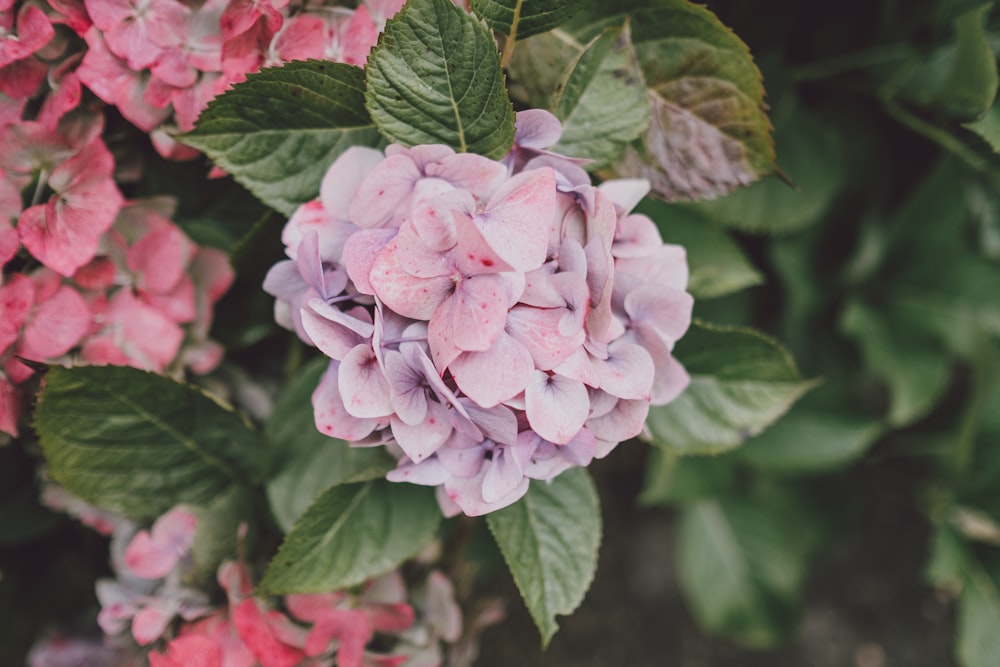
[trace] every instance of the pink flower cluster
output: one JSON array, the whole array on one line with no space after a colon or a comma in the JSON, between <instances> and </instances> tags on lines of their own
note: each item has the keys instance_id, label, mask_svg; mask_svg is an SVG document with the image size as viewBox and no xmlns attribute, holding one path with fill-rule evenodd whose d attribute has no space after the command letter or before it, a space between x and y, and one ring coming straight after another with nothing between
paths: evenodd
<instances>
[{"instance_id":1,"label":"pink flower cluster","mask_svg":"<svg viewBox=\"0 0 1000 667\"><path fill-rule=\"evenodd\" d=\"M96 239L90 258L66 274L44 265L3 276L0 292L0 431L16 436L22 404L20 386L34 374L34 369L20 360L57 363L69 360L89 364L126 365L162 373L176 373L186 368L198 373L208 372L221 360L222 348L208 337L214 304L228 288L234 277L227 258L220 250L195 246L172 221L173 202L165 198L125 203L117 210L112 227ZM94 174L84 170L84 178Z\"/></svg>"},{"instance_id":2,"label":"pink flower cluster","mask_svg":"<svg viewBox=\"0 0 1000 667\"><path fill-rule=\"evenodd\" d=\"M29 98L42 95L45 100L37 119L51 127L84 100L83 86L150 136L156 149L167 158L186 159L198 153L174 141L169 134L175 130L188 131L211 99L261 67L295 59L318 58L363 65L387 19L401 8L405 0L366 0L355 11L324 2L312 3L289 0L210 0L190 2L175 0L31 0L15 8L15 0L0 0L0 124L21 119ZM78 49L81 38L86 48Z\"/></svg>"},{"instance_id":3,"label":"pink flower cluster","mask_svg":"<svg viewBox=\"0 0 1000 667\"><path fill-rule=\"evenodd\" d=\"M457 641L461 633L461 613L454 601L450 580L437 572L431 572L425 585L437 599L438 607L428 606L419 622L414 607L407 603L407 590L401 574L394 572L370 581L356 594L345 591L284 596L281 606L272 606L253 596L252 583L245 566L228 561L219 568L219 583L227 593L228 605L194 622L184 624L164 652L153 651L149 657L151 667L187 667L193 664L216 667L396 667L404 664L416 667L436 667L441 664L440 641ZM390 650L377 650L368 646L377 635L382 645L393 644Z\"/></svg>"},{"instance_id":4,"label":"pink flower cluster","mask_svg":"<svg viewBox=\"0 0 1000 667\"><path fill-rule=\"evenodd\" d=\"M550 113L535 110L518 113L516 145L501 162L435 145L348 150L328 169L319 198L297 209L282 235L288 258L271 268L264 289L277 297L276 319L333 360L312 399L319 431L361 445L387 445L400 461L388 479L436 486L444 513L478 515L512 504L526 492L530 479L549 480L571 466L584 466L642 431L649 405L670 402L689 382L684 368L671 357L672 346L690 324L692 298L686 291L688 273L684 249L664 244L652 220L629 212L649 189L644 181L612 181L595 188L577 162L544 150L558 141L562 127Z\"/></svg>"},{"instance_id":5,"label":"pink flower cluster","mask_svg":"<svg viewBox=\"0 0 1000 667\"><path fill-rule=\"evenodd\" d=\"M137 530L130 522L117 517L112 538L112 564L118 578L97 581L97 595L102 607L97 620L107 637L121 649L111 664L131 664L135 645L154 648L149 655L150 667L201 666L208 667L393 667L405 663L413 667L435 667L441 664L441 642L456 643L462 635L462 617L449 579L434 570L410 593L398 570L368 582L357 591L289 595L276 602L255 596L249 569L245 564L227 561L218 568L218 582L227 599L222 606L213 605L206 593L186 586L195 565L190 554L198 522L194 515L179 507L158 518L150 530ZM68 497L79 510L80 503L52 486L58 505L65 505ZM378 635L380 650L368 647Z\"/></svg>"}]
</instances>

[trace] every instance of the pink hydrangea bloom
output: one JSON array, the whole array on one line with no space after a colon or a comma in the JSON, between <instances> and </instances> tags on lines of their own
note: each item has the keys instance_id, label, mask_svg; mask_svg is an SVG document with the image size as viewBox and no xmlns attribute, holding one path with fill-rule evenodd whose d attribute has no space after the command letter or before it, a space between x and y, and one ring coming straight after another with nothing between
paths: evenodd
<instances>
[{"instance_id":1,"label":"pink hydrangea bloom","mask_svg":"<svg viewBox=\"0 0 1000 667\"><path fill-rule=\"evenodd\" d=\"M319 198L300 207L288 222L283 237L289 259L272 268L264 288L277 297L276 319L332 359L313 397L317 428L328 435L365 445L385 444L400 462L388 479L436 486L444 512L477 515L507 506L525 494L531 479L549 480L571 466L583 466L641 432L650 405L670 402L687 384L687 374L670 353L690 324L692 299L686 290L688 272L683 248L664 244L650 219L628 212L649 189L642 181L617 181L594 187L577 162L545 150L560 137L559 122L544 110L518 114L518 142L504 161L457 153L444 146L388 147L384 154L363 147L348 150L330 167Z\"/></svg>"},{"instance_id":2,"label":"pink hydrangea bloom","mask_svg":"<svg viewBox=\"0 0 1000 667\"><path fill-rule=\"evenodd\" d=\"M47 183L55 193L46 203L32 206L22 212L18 226L21 242L29 252L45 265L66 276L70 276L79 268L91 260L96 252L99 238L113 223L124 200L112 178L114 163L111 154L100 139L95 139L71 157L54 168L47 177Z\"/></svg>"},{"instance_id":3,"label":"pink hydrangea bloom","mask_svg":"<svg viewBox=\"0 0 1000 667\"><path fill-rule=\"evenodd\" d=\"M80 82L107 104L115 106L125 118L150 135L155 149L168 159L184 160L198 156L197 151L176 142L170 134L190 131L201 113L213 98L263 66L275 66L291 60L315 58L363 66L387 20L401 8L404 0L369 0L352 9L325 2L303 4L286 0L207 0L203 2L182 2L178 0L53 0L54 21L65 23L86 40L87 50L68 59L56 77L50 77L54 87L47 100L43 118L47 123L65 113L78 98ZM40 87L48 69L39 59L22 55L21 47L10 67L18 66L17 84L8 94L16 101ZM26 19L38 20L34 12Z\"/></svg>"},{"instance_id":4,"label":"pink hydrangea bloom","mask_svg":"<svg viewBox=\"0 0 1000 667\"><path fill-rule=\"evenodd\" d=\"M221 361L223 349L208 337L214 307L235 277L224 252L195 246L169 218L175 205L169 198L125 203L118 211L113 227L98 237L90 257L67 276L42 266L27 275L15 273L4 278L0 292L0 430L15 436L23 398L19 386L36 372L19 358L48 363L84 362L91 364L127 365L153 371L180 373L185 367L197 373L208 373ZM8 165L33 164L35 159L28 151L21 157L6 155ZM0 243L5 238L0 222Z\"/></svg>"},{"instance_id":5,"label":"pink hydrangea bloom","mask_svg":"<svg viewBox=\"0 0 1000 667\"><path fill-rule=\"evenodd\" d=\"M218 569L218 581L227 594L227 605L195 621L183 624L165 652L150 653L150 664L165 667L183 664L202 664L223 667L397 667L404 664L440 666L440 641L455 642L461 635L461 618L449 581L435 571L418 589L425 590L416 609L407 602L407 586L399 572L392 572L368 582L357 592L344 591L286 596L280 604L255 596L249 570L243 563L225 562ZM377 634L380 639L381 651L370 646ZM196 657L205 663L191 663ZM427 662L429 655L438 658Z\"/></svg>"},{"instance_id":6,"label":"pink hydrangea bloom","mask_svg":"<svg viewBox=\"0 0 1000 667\"><path fill-rule=\"evenodd\" d=\"M33 56L51 40L55 33L54 29L49 19L39 7L25 4L16 13L9 7L0 12L0 91L12 98L22 100L34 94L45 78L47 67Z\"/></svg>"}]
</instances>

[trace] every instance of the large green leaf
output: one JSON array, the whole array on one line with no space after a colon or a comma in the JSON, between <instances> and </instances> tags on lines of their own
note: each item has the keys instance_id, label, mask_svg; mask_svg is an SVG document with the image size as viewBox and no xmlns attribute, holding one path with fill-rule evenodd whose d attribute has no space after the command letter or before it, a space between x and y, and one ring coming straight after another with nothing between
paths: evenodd
<instances>
[{"instance_id":1,"label":"large green leaf","mask_svg":"<svg viewBox=\"0 0 1000 667\"><path fill-rule=\"evenodd\" d=\"M958 15L953 21L954 41L937 49L922 61L904 63L894 79L887 85L894 89L892 93L907 101L946 115L956 120L969 122L977 120L990 109L996 96L998 84L996 56L990 46L986 30L985 21L993 2L982 2Z\"/></svg>"},{"instance_id":2,"label":"large green leaf","mask_svg":"<svg viewBox=\"0 0 1000 667\"><path fill-rule=\"evenodd\" d=\"M1000 585L997 577L979 562L972 561L967 565L966 576L958 605L956 651L956 656L961 667L992 667L1000 654Z\"/></svg>"},{"instance_id":3,"label":"large green leaf","mask_svg":"<svg viewBox=\"0 0 1000 667\"><path fill-rule=\"evenodd\" d=\"M280 67L263 69L214 100L201 115L194 130L179 137L181 141L202 151L268 205L289 216L297 206L318 196L321 181L329 165L351 145L376 145L381 140L364 106L365 83L362 69L345 64L311 60L291 62Z\"/></svg>"},{"instance_id":4,"label":"large green leaf","mask_svg":"<svg viewBox=\"0 0 1000 667\"><path fill-rule=\"evenodd\" d=\"M926 572L928 580L936 586L958 596L955 652L958 664L962 667L991 667L1000 653L1000 571L994 553L984 560L946 524L937 526L933 535L931 557Z\"/></svg>"},{"instance_id":5,"label":"large green leaf","mask_svg":"<svg viewBox=\"0 0 1000 667\"><path fill-rule=\"evenodd\" d=\"M656 223L664 242L681 245L685 248L690 273L688 289L698 300L724 296L763 283L763 276L750 262L743 251L725 231L686 207L645 198L636 208L636 212L646 214Z\"/></svg>"},{"instance_id":6,"label":"large green leaf","mask_svg":"<svg viewBox=\"0 0 1000 667\"><path fill-rule=\"evenodd\" d=\"M423 549L433 537L442 517L431 488L407 484L393 484L383 479L361 483L333 486L318 496L289 532L259 586L261 594L313 593L341 589L359 584L370 578L386 573Z\"/></svg>"},{"instance_id":7,"label":"large green leaf","mask_svg":"<svg viewBox=\"0 0 1000 667\"><path fill-rule=\"evenodd\" d=\"M749 437L758 433L786 412L797 399L815 385L815 381L803 379L789 353L778 343L760 332L747 328L714 326L696 322L673 351L675 355L684 365L691 377L691 383L678 398L664 406L653 406L646 421L654 443L682 454L715 453L738 447Z\"/></svg>"},{"instance_id":8,"label":"large green leaf","mask_svg":"<svg viewBox=\"0 0 1000 667\"><path fill-rule=\"evenodd\" d=\"M408 146L420 144L445 144L461 152L471 152L494 158L502 157L514 143L514 111L506 92L500 60L492 34L484 23L455 6L450 0L410 0L396 16L389 20L378 45L369 56L366 67L367 81L366 105L379 130L391 140Z\"/></svg>"},{"instance_id":9,"label":"large green leaf","mask_svg":"<svg viewBox=\"0 0 1000 667\"><path fill-rule=\"evenodd\" d=\"M641 504L672 506L678 504L691 503L709 497L721 495L728 491L736 479L736 470L731 456L681 456L662 448L652 446L644 471L644 482L640 500Z\"/></svg>"},{"instance_id":10,"label":"large green leaf","mask_svg":"<svg viewBox=\"0 0 1000 667\"><path fill-rule=\"evenodd\" d=\"M876 420L848 413L840 413L803 407L799 404L793 407L784 417L760 434L750 439L735 454L738 459L757 469L775 473L798 474L824 472L845 466L862 456L883 431L881 424Z\"/></svg>"},{"instance_id":11,"label":"large green leaf","mask_svg":"<svg viewBox=\"0 0 1000 667\"><path fill-rule=\"evenodd\" d=\"M745 44L707 9L683 0L663 0L654 7L631 14L632 38L648 86L651 120L644 140L627 149L616 170L620 175L649 178L656 194L669 200L711 199L745 185L774 170L774 150L770 136L770 123L764 111L762 78Z\"/></svg>"},{"instance_id":12,"label":"large green leaf","mask_svg":"<svg viewBox=\"0 0 1000 667\"><path fill-rule=\"evenodd\" d=\"M951 363L938 342L932 340L910 322L900 322L898 317L893 318L892 308L875 309L855 300L848 303L841 315L840 326L845 333L856 340L861 349L866 367L885 380L890 392L890 402L887 420L893 426L904 426L928 414L945 390L949 379Z\"/></svg>"},{"instance_id":13,"label":"large green leaf","mask_svg":"<svg viewBox=\"0 0 1000 667\"><path fill-rule=\"evenodd\" d=\"M139 520L153 519L179 503L208 504L235 485L257 480L266 453L264 440L237 415L194 387L132 368L110 367L50 368L35 416L35 425L52 477L71 492L89 502Z\"/></svg>"},{"instance_id":14,"label":"large green leaf","mask_svg":"<svg viewBox=\"0 0 1000 667\"><path fill-rule=\"evenodd\" d=\"M658 0L653 6L630 11L630 6L643 3L591 3L569 24L521 43L511 62L511 91L531 106L544 106L559 83L571 74L567 68L561 76L557 73L578 58L588 42L603 29L630 24L632 41L645 81L650 122L643 137L629 145L610 171L613 175L649 178L655 194L666 199L696 200L717 197L774 171L774 150L770 136L770 123L764 110L762 78L745 44L704 7L682 0ZM619 111L628 107L613 100L610 104Z\"/></svg>"},{"instance_id":15,"label":"large green leaf","mask_svg":"<svg viewBox=\"0 0 1000 667\"><path fill-rule=\"evenodd\" d=\"M748 645L760 647L774 645L787 637L799 602L811 559L824 537L822 525L798 496L780 490L754 498L727 497L702 501L682 508L678 532L677 565L681 590L701 628L709 633L725 635Z\"/></svg>"},{"instance_id":16,"label":"large green leaf","mask_svg":"<svg viewBox=\"0 0 1000 667\"><path fill-rule=\"evenodd\" d=\"M534 481L525 497L510 507L487 515L487 522L541 635L543 645L547 645L557 630L556 615L570 614L579 606L594 576L601 536L601 516L598 497L592 480L585 470L577 468L563 473L549 483Z\"/></svg>"},{"instance_id":17,"label":"large green leaf","mask_svg":"<svg viewBox=\"0 0 1000 667\"><path fill-rule=\"evenodd\" d=\"M510 95L529 108L548 108L553 96L562 82L570 73L569 69L585 48L574 36L559 29L530 38L520 43L515 51L508 68L508 87Z\"/></svg>"},{"instance_id":18,"label":"large green leaf","mask_svg":"<svg viewBox=\"0 0 1000 667\"><path fill-rule=\"evenodd\" d=\"M644 82L630 39L627 27L609 29L594 39L571 65L568 76L562 81L551 102L551 107L563 125L563 133L558 143L551 149L564 155L592 159L587 169L600 168L617 159L628 144L639 137L647 128L649 121L649 110Z\"/></svg>"},{"instance_id":19,"label":"large green leaf","mask_svg":"<svg viewBox=\"0 0 1000 667\"><path fill-rule=\"evenodd\" d=\"M775 131L774 135L780 168L793 185L775 175L770 175L744 189L739 189L715 200L695 203L690 206L707 218L721 225L753 233L781 233L794 231L817 221L826 211L845 183L845 145L839 129L796 103L787 95L774 112Z\"/></svg>"},{"instance_id":20,"label":"large green leaf","mask_svg":"<svg viewBox=\"0 0 1000 667\"><path fill-rule=\"evenodd\" d=\"M578 0L471 0L470 4L474 12L485 20L492 29L507 36L511 39L521 39L553 29L569 17Z\"/></svg>"},{"instance_id":21,"label":"large green leaf","mask_svg":"<svg viewBox=\"0 0 1000 667\"><path fill-rule=\"evenodd\" d=\"M976 121L965 124L965 127L974 132L987 142L994 153L1000 154L1000 104L994 103L992 107L980 118Z\"/></svg>"},{"instance_id":22,"label":"large green leaf","mask_svg":"<svg viewBox=\"0 0 1000 667\"><path fill-rule=\"evenodd\" d=\"M970 172L954 160L941 160L913 190L913 194L893 217L892 223L900 233L884 278L894 306L900 307L900 314L925 331L935 331L960 353L967 355L976 352L960 337L967 336L971 328L980 329L994 336L1000 336L1000 302L997 298L996 286L1000 283L1000 262L989 259L976 245L975 236L970 224L974 219L970 212ZM998 197L996 190L988 190L988 197Z\"/></svg>"},{"instance_id":23,"label":"large green leaf","mask_svg":"<svg viewBox=\"0 0 1000 667\"><path fill-rule=\"evenodd\" d=\"M282 463L277 474L268 482L267 493L272 511L280 527L287 532L305 511L316 496L327 488L341 484L366 481L382 477L395 466L395 460L382 448L367 448L351 447L346 442L325 436L315 426L311 397L329 361L325 357L317 359L298 372L295 378L280 395L267 426L267 432L276 449L276 455Z\"/></svg>"}]
</instances>

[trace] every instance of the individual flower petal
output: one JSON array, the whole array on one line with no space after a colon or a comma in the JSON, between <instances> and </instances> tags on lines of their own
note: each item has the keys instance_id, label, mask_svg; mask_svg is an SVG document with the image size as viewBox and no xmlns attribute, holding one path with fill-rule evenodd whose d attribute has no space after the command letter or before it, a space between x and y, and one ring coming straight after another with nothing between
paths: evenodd
<instances>
[{"instance_id":1,"label":"individual flower petal","mask_svg":"<svg viewBox=\"0 0 1000 667\"><path fill-rule=\"evenodd\" d=\"M192 544L198 519L190 513L180 508L175 508L155 521L151 532L141 531L134 537L125 551L124 560L126 566L135 575L149 579L158 579L167 575L182 557L186 555Z\"/></svg>"},{"instance_id":2,"label":"individual flower petal","mask_svg":"<svg viewBox=\"0 0 1000 667\"><path fill-rule=\"evenodd\" d=\"M428 457L417 465L407 459L402 459L398 467L387 473L386 479L393 482L405 482L427 486L440 486L450 478L451 473L438 457Z\"/></svg>"},{"instance_id":3,"label":"individual flower petal","mask_svg":"<svg viewBox=\"0 0 1000 667\"><path fill-rule=\"evenodd\" d=\"M16 388L3 373L0 373L0 431L15 437L19 435L18 422L23 408L21 398Z\"/></svg>"},{"instance_id":4,"label":"individual flower petal","mask_svg":"<svg viewBox=\"0 0 1000 667\"><path fill-rule=\"evenodd\" d=\"M69 285L60 286L54 295L37 305L29 322L25 325L21 341L17 348L18 354L28 359L43 361L61 356L77 345L88 332L92 322L92 314L82 296Z\"/></svg>"},{"instance_id":5,"label":"individual flower petal","mask_svg":"<svg viewBox=\"0 0 1000 667\"><path fill-rule=\"evenodd\" d=\"M589 419L586 427L600 440L613 444L638 436L642 431L649 408L649 402L645 400L633 400L619 399L611 410L602 416ZM598 452L595 456L599 458L608 452Z\"/></svg>"},{"instance_id":6,"label":"individual flower petal","mask_svg":"<svg viewBox=\"0 0 1000 667\"><path fill-rule=\"evenodd\" d=\"M268 625L255 600L251 598L238 603L232 610L232 620L240 637L263 667L295 667L303 660L304 654L300 650L282 643L276 637L274 632Z\"/></svg>"},{"instance_id":7,"label":"individual flower petal","mask_svg":"<svg viewBox=\"0 0 1000 667\"><path fill-rule=\"evenodd\" d=\"M84 340L81 353L83 358L92 364L105 364L126 365L161 372L177 357L184 335L183 329L158 310L144 303L128 289L116 292L104 314L104 327L99 333Z\"/></svg>"},{"instance_id":8,"label":"individual flower petal","mask_svg":"<svg viewBox=\"0 0 1000 667\"><path fill-rule=\"evenodd\" d=\"M406 272L400 264L396 253L397 241L394 239L377 254L368 277L374 293L390 308L401 315L414 319L429 320L439 306L447 300L456 285L450 275L431 278L418 278Z\"/></svg>"},{"instance_id":9,"label":"individual flower petal","mask_svg":"<svg viewBox=\"0 0 1000 667\"><path fill-rule=\"evenodd\" d=\"M494 501L488 501L483 498L483 481L486 475L486 470L482 470L478 475L472 478L453 478L444 484L446 496L458 505L463 513L469 516L480 516L510 505L520 499L527 492L530 480L526 477L522 477L519 483L510 492Z\"/></svg>"},{"instance_id":10,"label":"individual flower petal","mask_svg":"<svg viewBox=\"0 0 1000 667\"><path fill-rule=\"evenodd\" d=\"M19 274L13 274L4 284L0 284L0 312L4 313L0 321L0 354L17 341L21 333L22 328L30 313L35 299L35 286L32 280L26 276Z\"/></svg>"},{"instance_id":11,"label":"individual flower petal","mask_svg":"<svg viewBox=\"0 0 1000 667\"><path fill-rule=\"evenodd\" d=\"M549 231L548 221L552 218L556 206L554 180L554 172L550 169L539 169L519 174L508 181L498 190L487 204L483 212L474 216L475 223L490 246L501 258L519 271L530 271L540 266L545 261Z\"/></svg>"},{"instance_id":12,"label":"individual flower petal","mask_svg":"<svg viewBox=\"0 0 1000 667\"><path fill-rule=\"evenodd\" d=\"M680 290L651 286L641 286L630 291L624 301L625 309L632 320L646 322L653 326L658 333L668 341L677 341L690 327L693 304L693 297L688 293Z\"/></svg>"},{"instance_id":13,"label":"individual flower petal","mask_svg":"<svg viewBox=\"0 0 1000 667\"><path fill-rule=\"evenodd\" d=\"M157 604L148 605L137 611L132 620L131 629L133 637L140 646L147 646L163 636L170 622L176 614L177 608L169 601L157 601Z\"/></svg>"},{"instance_id":14,"label":"individual flower petal","mask_svg":"<svg viewBox=\"0 0 1000 667\"><path fill-rule=\"evenodd\" d=\"M365 311L346 313L317 298L312 298L300 311L302 325L312 343L331 358L343 361L349 352L372 335L372 326L370 322L359 318L362 313L368 315Z\"/></svg>"},{"instance_id":15,"label":"individual flower petal","mask_svg":"<svg viewBox=\"0 0 1000 667\"><path fill-rule=\"evenodd\" d=\"M355 417L347 412L339 388L339 362L332 361L312 396L315 424L318 430L326 435L354 442L363 439L372 433L379 424L375 419L363 419Z\"/></svg>"},{"instance_id":16,"label":"individual flower petal","mask_svg":"<svg viewBox=\"0 0 1000 667\"><path fill-rule=\"evenodd\" d=\"M5 67L16 61L25 59L39 51L55 34L53 26L43 11L38 7L31 5L23 5L17 15L15 31L10 32L0 24L0 68ZM6 8L3 13L10 12Z\"/></svg>"},{"instance_id":17,"label":"individual flower petal","mask_svg":"<svg viewBox=\"0 0 1000 667\"><path fill-rule=\"evenodd\" d=\"M185 271L193 251L193 246L184 233L174 225L167 224L146 234L130 247L126 258L127 266L136 276L136 286L146 291L163 294L168 292L177 285Z\"/></svg>"},{"instance_id":18,"label":"individual flower petal","mask_svg":"<svg viewBox=\"0 0 1000 667\"><path fill-rule=\"evenodd\" d=\"M633 209L650 191L650 182L644 179L616 179L603 182L598 187L620 210L627 213Z\"/></svg>"},{"instance_id":19,"label":"individual flower petal","mask_svg":"<svg viewBox=\"0 0 1000 667\"><path fill-rule=\"evenodd\" d=\"M339 387L346 411L351 415L358 418L370 418L387 417L394 412L390 396L389 384L381 368L370 344L358 344L341 361L338 377Z\"/></svg>"},{"instance_id":20,"label":"individual flower petal","mask_svg":"<svg viewBox=\"0 0 1000 667\"><path fill-rule=\"evenodd\" d=\"M427 382L422 369L413 367L399 351L391 350L383 354L383 364L386 376L390 389L390 398L396 415L401 422L408 425L417 425L423 423L427 415L428 406L427 393Z\"/></svg>"},{"instance_id":21,"label":"individual flower petal","mask_svg":"<svg viewBox=\"0 0 1000 667\"><path fill-rule=\"evenodd\" d=\"M510 451L512 448L508 446L499 446L493 449L491 458L485 465L485 472L482 483L482 499L488 503L496 503L513 493L522 484L524 477L523 471Z\"/></svg>"},{"instance_id":22,"label":"individual flower petal","mask_svg":"<svg viewBox=\"0 0 1000 667\"><path fill-rule=\"evenodd\" d=\"M371 148L360 146L352 146L342 153L327 171L321 183L320 198L323 207L329 215L341 220L350 220L350 207L361 184L376 166L385 159L383 153Z\"/></svg>"},{"instance_id":23,"label":"individual flower petal","mask_svg":"<svg viewBox=\"0 0 1000 667\"><path fill-rule=\"evenodd\" d=\"M123 203L123 199L112 179L113 157L100 140L96 140L54 169L48 181L56 193L47 204L34 206L24 211L18 226L22 243L41 263L68 277L92 259L97 249L99 237L110 227Z\"/></svg>"},{"instance_id":24,"label":"individual flower petal","mask_svg":"<svg viewBox=\"0 0 1000 667\"><path fill-rule=\"evenodd\" d=\"M431 401L428 406L425 418L421 423L412 425L407 424L394 415L391 422L392 432L396 441L410 459L419 463L434 453L446 442L453 432L453 428L449 420L448 409L439 403Z\"/></svg>"},{"instance_id":25,"label":"individual flower petal","mask_svg":"<svg viewBox=\"0 0 1000 667\"><path fill-rule=\"evenodd\" d=\"M600 382L600 389L616 397L628 399L649 399L654 379L654 362L648 351L639 345L618 341L611 343L608 347L608 358L594 363Z\"/></svg>"},{"instance_id":26,"label":"individual flower petal","mask_svg":"<svg viewBox=\"0 0 1000 667\"><path fill-rule=\"evenodd\" d=\"M507 332L530 353L536 368L543 371L552 370L564 362L582 345L585 335L582 330L571 336L564 336L559 330L562 319L567 314L567 310L553 308L543 309L524 306L517 306L510 311L506 327Z\"/></svg>"},{"instance_id":27,"label":"individual flower petal","mask_svg":"<svg viewBox=\"0 0 1000 667\"><path fill-rule=\"evenodd\" d=\"M358 188L349 209L351 221L362 228L371 228L382 227L394 219L403 204L410 197L416 182L423 176L411 157L401 155L390 155L373 167Z\"/></svg>"},{"instance_id":28,"label":"individual flower petal","mask_svg":"<svg viewBox=\"0 0 1000 667\"><path fill-rule=\"evenodd\" d=\"M547 440L557 444L565 444L575 437L583 426L589 414L590 404L588 393L582 382L536 370L532 374L525 388L525 404L528 421L534 431Z\"/></svg>"},{"instance_id":29,"label":"individual flower petal","mask_svg":"<svg viewBox=\"0 0 1000 667\"><path fill-rule=\"evenodd\" d=\"M504 332L489 350L474 352L463 352L449 366L457 384L464 394L483 407L489 407L514 397L524 390L534 368L531 356L523 346Z\"/></svg>"},{"instance_id":30,"label":"individual flower petal","mask_svg":"<svg viewBox=\"0 0 1000 667\"><path fill-rule=\"evenodd\" d=\"M500 275L480 275L462 280L456 287L455 291L433 314L433 319L440 319L443 325L453 327L452 341L457 348L464 351L484 351L494 345L503 332L506 321L509 297L506 283Z\"/></svg>"}]
</instances>

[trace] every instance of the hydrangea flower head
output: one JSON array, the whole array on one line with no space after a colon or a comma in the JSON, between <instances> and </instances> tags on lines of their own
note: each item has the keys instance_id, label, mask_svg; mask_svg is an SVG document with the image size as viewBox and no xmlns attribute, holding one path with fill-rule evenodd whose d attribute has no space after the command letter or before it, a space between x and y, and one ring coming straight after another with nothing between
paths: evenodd
<instances>
[{"instance_id":1,"label":"hydrangea flower head","mask_svg":"<svg viewBox=\"0 0 1000 667\"><path fill-rule=\"evenodd\" d=\"M578 162L544 149L559 139L559 122L545 111L519 113L518 143L501 162L435 145L348 150L331 166L318 199L304 205L290 218L283 236L288 257L270 270L264 288L277 298L276 318L332 360L313 398L317 427L325 434L363 445L385 445L400 461L388 479L436 486L444 512L477 515L509 505L525 493L531 479L549 480L571 466L583 466L641 432L650 405L669 402L687 385L688 377L670 351L689 326L693 301L686 289L688 271L683 248L663 244L652 220L629 211L649 189L642 181L617 181L593 187Z\"/></svg>"}]
</instances>

